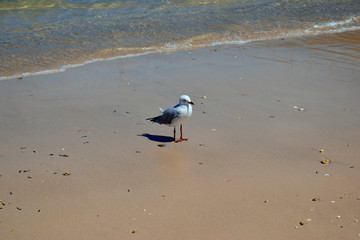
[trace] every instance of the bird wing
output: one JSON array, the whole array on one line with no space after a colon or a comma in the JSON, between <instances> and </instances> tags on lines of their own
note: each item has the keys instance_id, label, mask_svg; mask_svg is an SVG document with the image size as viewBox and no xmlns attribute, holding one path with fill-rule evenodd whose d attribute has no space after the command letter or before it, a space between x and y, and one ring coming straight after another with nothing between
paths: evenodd
<instances>
[{"instance_id":1,"label":"bird wing","mask_svg":"<svg viewBox=\"0 0 360 240\"><path fill-rule=\"evenodd\" d=\"M163 114L158 117L157 118L155 122L159 123L160 124L171 124L173 120L177 118L179 115L179 113L176 108L169 108L163 112Z\"/></svg>"}]
</instances>

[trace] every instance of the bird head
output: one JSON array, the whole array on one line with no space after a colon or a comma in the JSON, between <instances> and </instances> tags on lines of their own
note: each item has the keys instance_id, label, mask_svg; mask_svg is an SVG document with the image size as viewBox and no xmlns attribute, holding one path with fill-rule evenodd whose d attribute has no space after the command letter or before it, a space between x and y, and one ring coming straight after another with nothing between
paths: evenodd
<instances>
[{"instance_id":1,"label":"bird head","mask_svg":"<svg viewBox=\"0 0 360 240\"><path fill-rule=\"evenodd\" d=\"M179 104L182 105L190 105L188 104L194 105L194 104L191 100L189 96L185 95L181 95L179 99Z\"/></svg>"}]
</instances>

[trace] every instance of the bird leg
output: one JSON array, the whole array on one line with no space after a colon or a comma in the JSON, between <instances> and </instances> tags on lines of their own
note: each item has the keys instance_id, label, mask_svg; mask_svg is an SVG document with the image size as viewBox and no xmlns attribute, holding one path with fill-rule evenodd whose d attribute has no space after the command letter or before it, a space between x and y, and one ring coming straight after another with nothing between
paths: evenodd
<instances>
[{"instance_id":1,"label":"bird leg","mask_svg":"<svg viewBox=\"0 0 360 240\"><path fill-rule=\"evenodd\" d=\"M182 135L182 125L180 125L180 130L181 136L180 134L180 139L178 140L175 139L175 127L174 130L174 142L178 143L177 142L187 141L189 139L187 138L183 138Z\"/></svg>"}]
</instances>

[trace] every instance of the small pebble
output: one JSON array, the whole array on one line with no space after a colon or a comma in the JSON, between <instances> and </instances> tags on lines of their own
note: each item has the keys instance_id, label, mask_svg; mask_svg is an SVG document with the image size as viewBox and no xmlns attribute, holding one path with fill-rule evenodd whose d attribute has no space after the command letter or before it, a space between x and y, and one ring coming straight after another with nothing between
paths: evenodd
<instances>
[{"instance_id":1,"label":"small pebble","mask_svg":"<svg viewBox=\"0 0 360 240\"><path fill-rule=\"evenodd\" d=\"M326 150L323 149L319 150L319 153L324 153L324 151Z\"/></svg>"},{"instance_id":2,"label":"small pebble","mask_svg":"<svg viewBox=\"0 0 360 240\"><path fill-rule=\"evenodd\" d=\"M61 174L64 176L70 176L71 174L71 173L67 171Z\"/></svg>"},{"instance_id":3,"label":"small pebble","mask_svg":"<svg viewBox=\"0 0 360 240\"><path fill-rule=\"evenodd\" d=\"M167 145L163 144L158 144L157 146L161 147L165 147Z\"/></svg>"},{"instance_id":4,"label":"small pebble","mask_svg":"<svg viewBox=\"0 0 360 240\"><path fill-rule=\"evenodd\" d=\"M321 161L321 164L329 164L330 162L330 160L326 159L325 159Z\"/></svg>"}]
</instances>

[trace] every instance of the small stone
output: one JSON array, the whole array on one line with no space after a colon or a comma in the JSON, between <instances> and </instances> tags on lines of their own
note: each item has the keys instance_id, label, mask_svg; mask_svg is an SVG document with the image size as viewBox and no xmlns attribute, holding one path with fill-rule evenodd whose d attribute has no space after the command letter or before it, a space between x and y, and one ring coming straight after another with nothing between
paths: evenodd
<instances>
[{"instance_id":1,"label":"small stone","mask_svg":"<svg viewBox=\"0 0 360 240\"><path fill-rule=\"evenodd\" d=\"M137 232L134 230L132 230L132 234L135 234Z\"/></svg>"},{"instance_id":2,"label":"small stone","mask_svg":"<svg viewBox=\"0 0 360 240\"><path fill-rule=\"evenodd\" d=\"M330 160L326 159L325 159L321 161L321 164L329 164L330 162Z\"/></svg>"},{"instance_id":3,"label":"small stone","mask_svg":"<svg viewBox=\"0 0 360 240\"><path fill-rule=\"evenodd\" d=\"M157 146L161 147L165 147L167 145L163 144L158 144Z\"/></svg>"},{"instance_id":4,"label":"small stone","mask_svg":"<svg viewBox=\"0 0 360 240\"><path fill-rule=\"evenodd\" d=\"M200 98L206 100L207 98L207 96L203 96Z\"/></svg>"},{"instance_id":5,"label":"small stone","mask_svg":"<svg viewBox=\"0 0 360 240\"><path fill-rule=\"evenodd\" d=\"M324 149L320 149L319 152L320 153L324 153L325 150Z\"/></svg>"},{"instance_id":6,"label":"small stone","mask_svg":"<svg viewBox=\"0 0 360 240\"><path fill-rule=\"evenodd\" d=\"M71 173L67 171L61 174L64 176L70 176L71 174Z\"/></svg>"},{"instance_id":7,"label":"small stone","mask_svg":"<svg viewBox=\"0 0 360 240\"><path fill-rule=\"evenodd\" d=\"M305 222L304 221L300 221L299 223L301 226L305 225Z\"/></svg>"},{"instance_id":8,"label":"small stone","mask_svg":"<svg viewBox=\"0 0 360 240\"><path fill-rule=\"evenodd\" d=\"M320 198L316 197L317 198L313 198L312 201L320 201Z\"/></svg>"}]
</instances>

